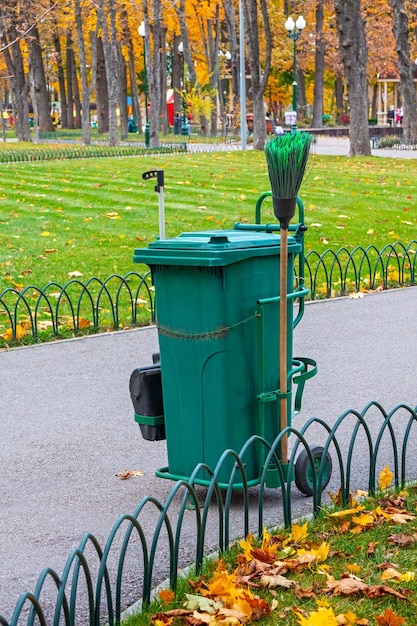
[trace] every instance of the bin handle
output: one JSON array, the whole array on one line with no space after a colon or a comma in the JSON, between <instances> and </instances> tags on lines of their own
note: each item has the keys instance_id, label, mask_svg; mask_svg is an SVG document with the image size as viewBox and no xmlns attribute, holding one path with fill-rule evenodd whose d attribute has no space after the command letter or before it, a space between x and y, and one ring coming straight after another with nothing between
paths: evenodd
<instances>
[{"instance_id":1,"label":"bin handle","mask_svg":"<svg viewBox=\"0 0 417 626\"><path fill-rule=\"evenodd\" d=\"M297 386L297 389L295 397L294 404L293 416L297 415L301 411L302 398L305 382L317 374L317 363L313 359L304 357L297 357L293 359L293 364L298 363L302 368L301 372L298 376L294 376L293 381ZM297 367L295 371L300 371Z\"/></svg>"}]
</instances>

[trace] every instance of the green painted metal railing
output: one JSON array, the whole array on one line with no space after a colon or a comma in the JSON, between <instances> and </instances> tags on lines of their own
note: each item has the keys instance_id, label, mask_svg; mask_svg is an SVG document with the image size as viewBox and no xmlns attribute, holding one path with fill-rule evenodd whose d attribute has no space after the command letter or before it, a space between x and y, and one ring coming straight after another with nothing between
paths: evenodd
<instances>
[{"instance_id":1,"label":"green painted metal railing","mask_svg":"<svg viewBox=\"0 0 417 626\"><path fill-rule=\"evenodd\" d=\"M61 141L59 145L54 145L49 148L40 147L36 148L14 149L9 148L0 150L0 163L27 162L72 159L99 158L119 157L132 156L156 155L187 152L187 144L183 142L168 144L152 148L146 148L143 144L139 144L111 146L103 144L96 144L87 146L78 144L72 141L67 145Z\"/></svg>"},{"instance_id":2,"label":"green painted metal railing","mask_svg":"<svg viewBox=\"0 0 417 626\"><path fill-rule=\"evenodd\" d=\"M146 325L154 321L154 302L150 274L142 276L134 271L124 276L112 275L104 280L94 277L84 283L75 279L68 281L64 286L51 281L45 287L27 286L21 291L13 287L8 288L0 293L0 345L44 340L68 336L79 333ZM400 242L388 244L379 250L374 246L358 246L351 250L343 247L336 251L328 249L321 254L311 249L305 256L303 284L309 289L309 299L314 300L343 296L361 291L372 291L416 285L417 241L413 240L406 245Z\"/></svg>"},{"instance_id":3,"label":"green painted metal railing","mask_svg":"<svg viewBox=\"0 0 417 626\"><path fill-rule=\"evenodd\" d=\"M328 249L321 253L311 250L305 255L305 284L310 290L310 298L314 300L324 298L330 298L336 296L342 296L361 291L372 291L397 287L411 286L416 284L417 241L413 240L407 244L399 242L387 244L380 250L372 245L366 247L357 246L351 250L345 247L341 248L336 251Z\"/></svg>"},{"instance_id":4,"label":"green painted metal railing","mask_svg":"<svg viewBox=\"0 0 417 626\"><path fill-rule=\"evenodd\" d=\"M394 475L394 485L400 489L408 481L417 479L417 466L413 428L417 426L417 410L402 404L388 412L377 402L370 402L362 411L348 410L331 424L312 417L299 431L289 426L271 443L258 436L252 436L238 453L232 450L225 450L214 469L199 463L189 479L175 482L164 504L151 496L144 498L132 513L121 515L114 525L104 546L90 533L85 534L78 547L70 553L61 575L47 566L41 573L33 592L26 592L21 595L10 618L0 615L0 625L5 626L39 623L43 626L80 623L98 626L104 622L112 626L120 623L124 609L135 599L141 597L144 607L150 603L153 586L167 578L172 589L176 588L179 568L193 561L197 575L201 569L207 542L207 529L213 522L218 530L216 550L226 551L237 537L231 538L231 529L240 525L242 537L252 532L262 536L267 506L270 515L268 526L290 525L293 519L291 480L299 451L305 450L312 467L313 498L303 501L303 515L308 514L308 504L312 514L317 516L325 499L321 490L326 452L333 457L333 477L329 487L334 491L340 490L343 506L348 505L350 492L357 488L368 489L371 495L378 492L378 476L383 467L389 465ZM263 450L260 484L249 491L245 474L245 459L255 451ZM279 450L282 437L289 435L292 444L288 472L283 471L279 462ZM228 488L221 492L216 479L233 458L234 462ZM265 495L266 474L272 469L280 474L281 486ZM320 464L314 463L312 437L323 442L323 459ZM233 506L232 495L237 472L242 486L239 506ZM129 598L124 596L124 576L135 585ZM203 475L209 482L208 489L196 488L195 480ZM151 517L154 533L147 538L144 527ZM128 563L132 550L136 569L133 576ZM185 544L188 549L185 564L180 554ZM166 563L161 560L163 541L167 555ZM158 564L157 580L155 572L156 559Z\"/></svg>"},{"instance_id":5,"label":"green painted metal railing","mask_svg":"<svg viewBox=\"0 0 417 626\"><path fill-rule=\"evenodd\" d=\"M63 285L51 281L43 289L30 285L20 291L13 287L7 289L0 293L0 324L3 330L0 334L4 341L14 344L18 342L24 343L26 339L37 341L108 329L116 330L128 326L148 325L154 318L154 303L150 272L143 275L131 272L124 276L114 274L102 281L95 276L84 283L77 279L72 279Z\"/></svg>"}]
</instances>

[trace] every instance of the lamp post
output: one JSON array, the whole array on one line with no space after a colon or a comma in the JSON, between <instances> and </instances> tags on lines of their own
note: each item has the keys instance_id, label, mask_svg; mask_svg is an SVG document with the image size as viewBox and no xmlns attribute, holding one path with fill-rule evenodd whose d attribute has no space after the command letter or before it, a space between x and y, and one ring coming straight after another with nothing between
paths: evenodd
<instances>
[{"instance_id":1,"label":"lamp post","mask_svg":"<svg viewBox=\"0 0 417 626\"><path fill-rule=\"evenodd\" d=\"M290 15L284 24L289 36L293 42L293 100L292 104L294 113L293 124L291 125L291 129L294 133L297 128L297 85L298 87L297 78L297 67L296 44L302 32L306 25L306 21L301 14L295 22Z\"/></svg>"},{"instance_id":2,"label":"lamp post","mask_svg":"<svg viewBox=\"0 0 417 626\"><path fill-rule=\"evenodd\" d=\"M146 48L145 44L146 30L145 23L146 22L142 21L138 29L138 33L143 39L143 48L144 70L144 82L145 108L145 117L146 121L145 126L145 146L148 147L150 146L150 129L149 124L148 101L148 83L147 78L146 55Z\"/></svg>"},{"instance_id":3,"label":"lamp post","mask_svg":"<svg viewBox=\"0 0 417 626\"><path fill-rule=\"evenodd\" d=\"M186 136L188 135L187 114L186 89L185 63L184 54L184 48L182 40L178 46L178 51L181 56L182 68L181 70L182 74L182 116L181 135Z\"/></svg>"}]
</instances>

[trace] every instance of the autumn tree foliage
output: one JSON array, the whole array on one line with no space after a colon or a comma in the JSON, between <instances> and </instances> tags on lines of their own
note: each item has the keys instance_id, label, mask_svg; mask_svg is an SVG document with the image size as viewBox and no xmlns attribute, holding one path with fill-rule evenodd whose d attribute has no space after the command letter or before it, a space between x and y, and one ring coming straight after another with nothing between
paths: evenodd
<instances>
[{"instance_id":1,"label":"autumn tree foliage","mask_svg":"<svg viewBox=\"0 0 417 626\"><path fill-rule=\"evenodd\" d=\"M216 133L229 117L235 130L247 121L240 119L239 6L243 7L248 112L254 113L253 146L262 150L266 139L265 112L269 109L276 121L282 124L285 109L291 106L293 71L292 44L284 27L286 16L304 14L307 24L297 44L298 113L300 121L308 117L315 128L323 125L323 113L331 113L336 121L342 112L350 115L351 154L367 154L369 150L368 117L380 109L377 75L384 71L400 78L400 101L404 109L404 136L414 138L417 131L417 108L413 78L414 62L417 52L417 11L415 3L410 0L297 0L292 2L273 0L73 0L7 0L2 0L0 16L0 76L4 105L13 109L18 139L30 140L29 120L36 116L35 128L41 132L52 129L51 111L53 103L59 104L62 127L82 129L84 143L89 143L91 116L101 133L108 133L113 145L126 135L129 113L143 126L145 114L145 90L149 102L151 145L158 145L160 132L168 128L165 94L168 86L173 89L175 114L181 115L185 98L188 115L201 132ZM145 39L139 36L138 27L143 20L147 26ZM367 96L373 88L371 102ZM181 42L183 53L177 51ZM128 110L127 97L132 100ZM148 81L145 88L145 68Z\"/></svg>"}]
</instances>

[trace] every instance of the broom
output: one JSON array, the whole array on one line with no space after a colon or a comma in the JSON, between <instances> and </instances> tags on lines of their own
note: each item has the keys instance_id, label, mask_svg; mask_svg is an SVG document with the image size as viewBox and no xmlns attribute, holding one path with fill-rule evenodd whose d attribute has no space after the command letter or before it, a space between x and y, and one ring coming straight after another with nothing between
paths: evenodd
<instances>
[{"instance_id":1,"label":"broom","mask_svg":"<svg viewBox=\"0 0 417 626\"><path fill-rule=\"evenodd\" d=\"M280 342L279 361L280 416L280 430L283 431L288 426L287 413L287 290L287 272L288 228L291 220L295 213L298 193L306 170L312 138L312 134L299 132L279 136L267 142L265 151L272 193L274 213L280 223L281 232L280 259L280 323L279 338ZM285 434L281 440L281 463L288 463L288 438Z\"/></svg>"}]
</instances>

